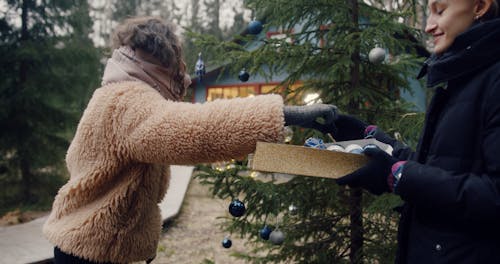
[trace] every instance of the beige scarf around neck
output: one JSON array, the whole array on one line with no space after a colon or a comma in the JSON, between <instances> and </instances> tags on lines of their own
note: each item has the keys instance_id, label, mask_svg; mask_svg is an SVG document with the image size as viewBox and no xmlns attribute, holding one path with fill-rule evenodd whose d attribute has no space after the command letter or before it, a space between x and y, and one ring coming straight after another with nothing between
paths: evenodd
<instances>
[{"instance_id":1,"label":"beige scarf around neck","mask_svg":"<svg viewBox=\"0 0 500 264\"><path fill-rule=\"evenodd\" d=\"M107 62L103 76L102 81L103 86L111 83L125 81L142 81L159 91L162 96L169 100L180 101L185 94L186 89L191 83L190 77L188 74L184 74L183 79L179 81L173 78L178 74L173 74L168 68L146 61L142 54L133 50L127 46L123 46L114 50L111 58Z\"/></svg>"}]
</instances>

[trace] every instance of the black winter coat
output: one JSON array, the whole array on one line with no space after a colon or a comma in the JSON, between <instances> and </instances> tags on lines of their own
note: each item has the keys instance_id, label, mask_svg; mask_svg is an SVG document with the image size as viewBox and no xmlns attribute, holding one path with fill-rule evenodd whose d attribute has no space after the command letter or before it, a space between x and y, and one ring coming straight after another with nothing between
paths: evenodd
<instances>
[{"instance_id":1,"label":"black winter coat","mask_svg":"<svg viewBox=\"0 0 500 264\"><path fill-rule=\"evenodd\" d=\"M397 192L405 202L402 212L398 236L399 249L396 263L438 263L500 263L500 18L491 21L477 24L456 38L450 49L439 57L431 57L423 70L427 72L428 86L436 90L427 112L424 128L417 150L404 167L402 177L397 188Z\"/></svg>"}]
</instances>

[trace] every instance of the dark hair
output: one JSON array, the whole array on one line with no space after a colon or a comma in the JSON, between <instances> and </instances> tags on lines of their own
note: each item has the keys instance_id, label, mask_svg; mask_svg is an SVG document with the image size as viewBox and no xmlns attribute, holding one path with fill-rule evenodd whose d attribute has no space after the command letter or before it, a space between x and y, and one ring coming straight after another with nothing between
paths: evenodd
<instances>
[{"instance_id":1,"label":"dark hair","mask_svg":"<svg viewBox=\"0 0 500 264\"><path fill-rule=\"evenodd\" d=\"M482 16L480 20L483 21L487 21L492 19L499 18L500 13L499 10L499 2L500 0L496 0L494 1L493 1L488 11Z\"/></svg>"},{"instance_id":2,"label":"dark hair","mask_svg":"<svg viewBox=\"0 0 500 264\"><path fill-rule=\"evenodd\" d=\"M122 23L116 27L112 36L112 48L115 49L121 46L128 46L134 49L138 48L143 50L150 54L161 62L163 66L174 70L174 72L183 71L182 50L180 41L175 32L176 28L175 24L164 21L160 18L156 17L135 17L127 19Z\"/></svg>"}]
</instances>

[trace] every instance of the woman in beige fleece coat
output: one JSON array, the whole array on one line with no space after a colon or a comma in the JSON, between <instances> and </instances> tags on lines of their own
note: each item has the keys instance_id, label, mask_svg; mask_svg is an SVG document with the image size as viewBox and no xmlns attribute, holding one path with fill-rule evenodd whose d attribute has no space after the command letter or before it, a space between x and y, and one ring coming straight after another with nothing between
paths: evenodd
<instances>
[{"instance_id":1,"label":"woman in beige fleece coat","mask_svg":"<svg viewBox=\"0 0 500 264\"><path fill-rule=\"evenodd\" d=\"M330 105L298 106L284 106L280 95L265 95L242 99L220 100L203 104L184 103L180 101L190 83L182 57L181 47L172 25L157 18L144 17L129 19L117 28L113 38L114 52L108 62L104 73L102 87L95 91L81 119L66 156L70 179L59 191L55 199L52 211L43 229L45 235L55 246L55 263L124 263L154 259L161 229L161 219L158 204L164 196L169 182L169 165L221 161L243 156L254 151L257 141L276 142L282 140L283 125L298 125L322 130L323 126L314 121L319 115L326 120L325 128L336 119L336 108Z\"/></svg>"}]
</instances>

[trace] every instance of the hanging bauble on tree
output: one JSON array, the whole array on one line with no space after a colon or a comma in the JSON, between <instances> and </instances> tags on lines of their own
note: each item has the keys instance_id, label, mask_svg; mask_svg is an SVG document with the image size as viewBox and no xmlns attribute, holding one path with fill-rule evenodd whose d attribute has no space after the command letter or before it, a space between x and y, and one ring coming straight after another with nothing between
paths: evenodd
<instances>
[{"instance_id":1,"label":"hanging bauble on tree","mask_svg":"<svg viewBox=\"0 0 500 264\"><path fill-rule=\"evenodd\" d=\"M260 229L259 233L261 238L265 240L269 240L271 232L272 232L272 230L269 226L265 225L262 229Z\"/></svg>"},{"instance_id":2,"label":"hanging bauble on tree","mask_svg":"<svg viewBox=\"0 0 500 264\"><path fill-rule=\"evenodd\" d=\"M285 236L283 232L278 229L275 230L270 233L270 235L269 240L275 245L280 245L284 242Z\"/></svg>"},{"instance_id":3,"label":"hanging bauble on tree","mask_svg":"<svg viewBox=\"0 0 500 264\"><path fill-rule=\"evenodd\" d=\"M222 246L225 248L230 248L232 245L232 241L228 238L230 237L225 237L222 242Z\"/></svg>"},{"instance_id":4,"label":"hanging bauble on tree","mask_svg":"<svg viewBox=\"0 0 500 264\"><path fill-rule=\"evenodd\" d=\"M386 55L386 50L379 47L374 47L369 53L369 61L374 64L378 64L382 63L385 59Z\"/></svg>"},{"instance_id":5,"label":"hanging bauble on tree","mask_svg":"<svg viewBox=\"0 0 500 264\"><path fill-rule=\"evenodd\" d=\"M247 72L245 68L243 68L239 73L238 77L240 81L244 82L248 81L250 76L248 72Z\"/></svg>"},{"instance_id":6,"label":"hanging bauble on tree","mask_svg":"<svg viewBox=\"0 0 500 264\"><path fill-rule=\"evenodd\" d=\"M243 215L244 214L246 209L244 203L237 199L236 199L232 201L229 206L229 211L231 215L235 217L239 217Z\"/></svg>"},{"instance_id":7,"label":"hanging bauble on tree","mask_svg":"<svg viewBox=\"0 0 500 264\"><path fill-rule=\"evenodd\" d=\"M289 208L288 208L291 215L296 215L298 211L298 209L294 204L290 204Z\"/></svg>"},{"instance_id":8,"label":"hanging bauble on tree","mask_svg":"<svg viewBox=\"0 0 500 264\"><path fill-rule=\"evenodd\" d=\"M195 73L198 77L199 81L202 82L203 78L203 77L205 74L205 67L204 60L203 62L201 51L198 56L198 59L195 66Z\"/></svg>"},{"instance_id":9,"label":"hanging bauble on tree","mask_svg":"<svg viewBox=\"0 0 500 264\"><path fill-rule=\"evenodd\" d=\"M251 21L248 26L248 33L253 35L257 35L258 34L262 31L263 27L262 23L259 21L254 19L254 20Z\"/></svg>"}]
</instances>

